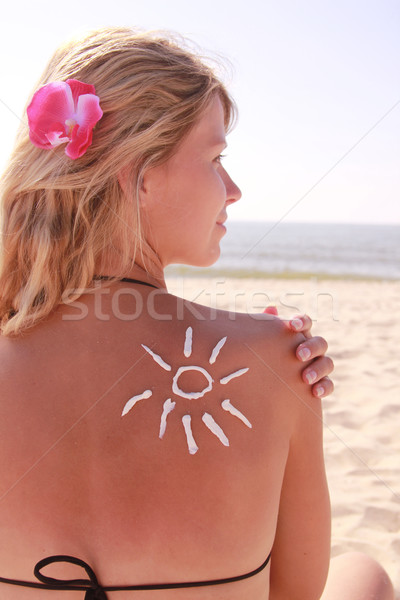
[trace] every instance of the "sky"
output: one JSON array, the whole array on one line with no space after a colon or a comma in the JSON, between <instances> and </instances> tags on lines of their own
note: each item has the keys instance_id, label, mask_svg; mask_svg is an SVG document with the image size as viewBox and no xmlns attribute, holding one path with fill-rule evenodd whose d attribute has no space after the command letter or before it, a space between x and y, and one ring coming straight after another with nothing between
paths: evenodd
<instances>
[{"instance_id":1,"label":"sky","mask_svg":"<svg viewBox=\"0 0 400 600\"><path fill-rule=\"evenodd\" d=\"M222 57L226 82L238 105L240 118L229 138L224 165L244 193L241 201L229 209L230 219L277 222L370 223L400 223L400 0L205 0L193 2L185 0L115 0L104 4L93 0L72 0L58 5L51 0L15 0L2 9L0 32L1 75L0 82L0 168L4 166L26 103L51 54L60 43L79 32L109 25L137 26L148 29L170 29L189 37L208 55Z\"/></svg>"}]
</instances>

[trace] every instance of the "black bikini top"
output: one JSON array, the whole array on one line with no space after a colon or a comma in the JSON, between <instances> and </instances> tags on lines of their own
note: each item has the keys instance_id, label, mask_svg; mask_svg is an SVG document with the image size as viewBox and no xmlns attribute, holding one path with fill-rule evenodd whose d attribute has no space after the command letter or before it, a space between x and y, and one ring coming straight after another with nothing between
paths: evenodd
<instances>
[{"instance_id":1,"label":"black bikini top","mask_svg":"<svg viewBox=\"0 0 400 600\"><path fill-rule=\"evenodd\" d=\"M34 575L41 583L23 581L4 578L0 577L0 583L8 584L39 589L66 591L86 591L84 600L107 600L106 592L119 591L129 591L160 590L211 586L240 581L254 576L263 570L269 562L271 555L270 553L266 560L256 569L248 573L242 575L221 579L191 582L159 584L151 584L120 586L104 586L100 585L94 572L90 566L84 561L74 557L61 555L51 556L40 561L36 565L34 569ZM82 567L88 575L88 579L80 579L68 580L56 579L46 576L41 573L41 569L53 563L58 563L64 562L73 564Z\"/></svg>"}]
</instances>

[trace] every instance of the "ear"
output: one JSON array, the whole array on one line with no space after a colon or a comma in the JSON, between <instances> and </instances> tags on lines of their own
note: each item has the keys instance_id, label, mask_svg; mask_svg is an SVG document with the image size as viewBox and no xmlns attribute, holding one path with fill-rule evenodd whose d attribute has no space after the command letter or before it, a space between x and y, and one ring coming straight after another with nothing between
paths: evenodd
<instances>
[{"instance_id":1,"label":"ear","mask_svg":"<svg viewBox=\"0 0 400 600\"><path fill-rule=\"evenodd\" d=\"M127 165L124 167L119 171L117 175L118 181L123 192L124 192L125 196L129 196L129 189L130 185L129 178L131 171L131 166Z\"/></svg>"},{"instance_id":2,"label":"ear","mask_svg":"<svg viewBox=\"0 0 400 600\"><path fill-rule=\"evenodd\" d=\"M149 198L149 189L147 172L145 172L142 176L139 183L139 193L138 200L140 209L141 208L146 207L147 204L148 206Z\"/></svg>"},{"instance_id":3,"label":"ear","mask_svg":"<svg viewBox=\"0 0 400 600\"><path fill-rule=\"evenodd\" d=\"M162 168L158 167L152 167L145 170L141 177L139 187L139 205L142 207L149 207L159 200L160 193L161 189L162 190L163 174Z\"/></svg>"},{"instance_id":4,"label":"ear","mask_svg":"<svg viewBox=\"0 0 400 600\"><path fill-rule=\"evenodd\" d=\"M132 197L132 183L131 176L133 167L131 165L127 165L120 170L117 175L118 181L123 192L126 197ZM143 177L140 184L139 191L139 202L142 203L146 192L144 177Z\"/></svg>"}]
</instances>

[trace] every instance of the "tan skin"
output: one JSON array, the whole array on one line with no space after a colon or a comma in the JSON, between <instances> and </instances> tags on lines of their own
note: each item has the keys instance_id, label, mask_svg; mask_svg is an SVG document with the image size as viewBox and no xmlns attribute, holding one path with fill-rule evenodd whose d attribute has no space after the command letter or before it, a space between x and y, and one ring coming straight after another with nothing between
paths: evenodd
<instances>
[{"instance_id":1,"label":"tan skin","mask_svg":"<svg viewBox=\"0 0 400 600\"><path fill-rule=\"evenodd\" d=\"M295 358L296 347L307 342L313 354L322 344L290 331L279 319L265 315L230 314L183 301L169 294L163 284L163 268L174 260L203 266L217 260L227 206L240 198L240 192L216 158L225 144L222 106L216 97L171 160L145 174L141 199L155 270L150 276L138 265L126 275L153 282L160 290L124 283L102 284L94 294L80 297L81 307L62 305L45 321L18 339L0 338L0 385L1 393L0 446L5 465L0 484L0 563L4 577L32 580L32 565L43 556L62 553L78 556L92 565L103 585L203 580L241 575L258 567L272 550L271 564L255 577L232 584L183 590L109 593L109 599L291 600L320 598L328 569L330 545L330 512L323 460L321 404L301 378L302 363ZM187 400L171 393L172 374L183 364L197 364L212 373L214 389L198 400ZM42 600L43 592L9 586L1 588L4 600ZM225 447L200 421L204 412L211 413L229 438L230 446ZM158 438L162 406L167 397L177 401L163 440ZM253 424L252 430L221 409L221 399L229 397ZM199 449L195 455L189 454L181 417L191 413L193 433ZM195 391L204 387L204 376L192 371L181 379L182 388ZM123 418L120 413L129 398L150 388L154 395L140 402ZM164 371L141 346L144 342L172 365L172 372ZM193 327L193 357L183 357L184 336L188 326ZM61 565L50 570L53 577L81 577L75 569ZM213 347L225 335L228 339L214 366L207 362ZM82 599L82 592L54 592L47 592L52 600ZM249 372L222 387L220 378L245 366ZM306 366L325 376L330 370L321 359ZM144 305L136 319L123 320L115 314L135 314L139 294ZM85 318L77 318L83 306L88 310ZM197 195L207 199L199 205ZM196 194L189 191L195 182Z\"/></svg>"}]
</instances>

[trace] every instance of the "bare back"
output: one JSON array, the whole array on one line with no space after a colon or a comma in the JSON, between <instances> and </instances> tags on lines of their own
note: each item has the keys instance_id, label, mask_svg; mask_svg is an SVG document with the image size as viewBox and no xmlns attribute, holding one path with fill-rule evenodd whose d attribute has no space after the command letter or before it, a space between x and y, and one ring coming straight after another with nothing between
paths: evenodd
<instances>
[{"instance_id":1,"label":"bare back","mask_svg":"<svg viewBox=\"0 0 400 600\"><path fill-rule=\"evenodd\" d=\"M0 560L3 577L32 580L32 567L39 559L52 554L70 554L84 559L94 568L103 586L217 579L243 574L258 567L272 550L271 566L246 581L207 588L110 594L109 598L226 599L278 600L281 578L292 569L312 570L315 587L325 576L327 526L324 534L305 533L326 522L328 505L322 461L320 407L301 381L293 350L300 340L275 319L262 320L187 303L166 293L140 288L124 293L127 284L119 283L79 299L80 308L64 306L30 332L16 339L0 338L1 450L3 469L0 494ZM2 586L2 599L38 600L42 592ZM82 598L82 592L48 592L50 600ZM50 574L62 577L80 577L74 568L55 567Z\"/></svg>"}]
</instances>

